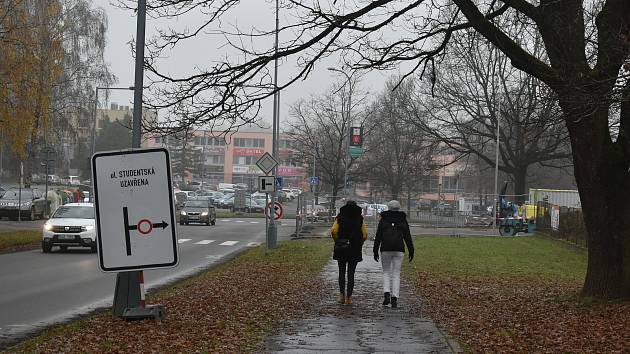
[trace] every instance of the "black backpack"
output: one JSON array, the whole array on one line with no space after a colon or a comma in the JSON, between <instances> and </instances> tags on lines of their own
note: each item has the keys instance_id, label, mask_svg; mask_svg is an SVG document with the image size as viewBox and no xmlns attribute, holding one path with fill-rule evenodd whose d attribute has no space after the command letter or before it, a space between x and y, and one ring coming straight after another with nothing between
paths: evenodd
<instances>
[{"instance_id":1,"label":"black backpack","mask_svg":"<svg viewBox=\"0 0 630 354\"><path fill-rule=\"evenodd\" d=\"M385 222L382 234L383 238L382 242L383 248L390 250L397 249L403 245L404 231L404 225L400 223L392 222Z\"/></svg>"}]
</instances>

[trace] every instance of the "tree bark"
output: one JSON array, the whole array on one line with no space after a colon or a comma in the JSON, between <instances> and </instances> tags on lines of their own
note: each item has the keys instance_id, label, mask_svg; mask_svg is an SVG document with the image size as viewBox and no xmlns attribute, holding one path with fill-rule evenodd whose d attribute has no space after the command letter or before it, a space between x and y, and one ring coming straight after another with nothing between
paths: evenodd
<instances>
[{"instance_id":1,"label":"tree bark","mask_svg":"<svg viewBox=\"0 0 630 354\"><path fill-rule=\"evenodd\" d=\"M567 115L567 125L571 133L571 139L575 169L575 175L580 195L585 224L588 232L588 261L586 278L582 291L583 295L609 299L630 297L630 200L627 193L630 188L630 178L628 178L628 168L621 148L613 144L608 132L608 107L604 105L577 110L569 106L570 102L561 103L565 112L572 112ZM579 114L575 112L594 112ZM574 100L572 106L576 106Z\"/></svg>"},{"instance_id":2,"label":"tree bark","mask_svg":"<svg viewBox=\"0 0 630 354\"><path fill-rule=\"evenodd\" d=\"M517 203L523 203L526 199L526 188L527 170L527 166L523 167L517 167L512 175L514 179L514 190L515 198L514 198Z\"/></svg>"}]
</instances>

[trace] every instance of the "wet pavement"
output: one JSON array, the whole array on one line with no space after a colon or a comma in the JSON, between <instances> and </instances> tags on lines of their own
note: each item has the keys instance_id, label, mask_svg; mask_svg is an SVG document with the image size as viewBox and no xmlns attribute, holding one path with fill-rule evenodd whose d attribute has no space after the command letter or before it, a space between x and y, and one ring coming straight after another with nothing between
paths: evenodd
<instances>
[{"instance_id":1,"label":"wet pavement","mask_svg":"<svg viewBox=\"0 0 630 354\"><path fill-rule=\"evenodd\" d=\"M262 351L266 353L449 353L461 351L455 342L451 341L439 330L431 319L422 316L423 301L412 294L411 289L403 280L401 284L401 291L398 308L385 307L381 305L383 298L381 264L374 261L371 254L372 242L368 241L364 247L364 260L358 266L355 275L355 287L353 297L353 305L342 305L337 303L338 289L337 277L338 273L336 262L331 260L322 274L327 290L326 294L309 318L290 322L266 339Z\"/></svg>"}]
</instances>

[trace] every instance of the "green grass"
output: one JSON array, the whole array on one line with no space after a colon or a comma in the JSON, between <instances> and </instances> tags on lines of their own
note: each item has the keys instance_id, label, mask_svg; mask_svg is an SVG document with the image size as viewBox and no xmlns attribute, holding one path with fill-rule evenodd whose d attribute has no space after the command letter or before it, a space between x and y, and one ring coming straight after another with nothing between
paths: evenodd
<instances>
[{"instance_id":1,"label":"green grass","mask_svg":"<svg viewBox=\"0 0 630 354\"><path fill-rule=\"evenodd\" d=\"M406 269L417 272L424 271L439 275L451 275L461 277L483 278L488 277L541 279L550 280L580 281L584 279L587 259L585 251L573 248L557 241L536 237L467 237L463 238L443 237L415 237L414 244L416 252L414 261L407 265Z\"/></svg>"},{"instance_id":2,"label":"green grass","mask_svg":"<svg viewBox=\"0 0 630 354\"><path fill-rule=\"evenodd\" d=\"M42 236L42 232L38 230L18 230L20 231L0 232L0 252L5 251L24 248L29 247L35 247L41 243Z\"/></svg>"}]
</instances>

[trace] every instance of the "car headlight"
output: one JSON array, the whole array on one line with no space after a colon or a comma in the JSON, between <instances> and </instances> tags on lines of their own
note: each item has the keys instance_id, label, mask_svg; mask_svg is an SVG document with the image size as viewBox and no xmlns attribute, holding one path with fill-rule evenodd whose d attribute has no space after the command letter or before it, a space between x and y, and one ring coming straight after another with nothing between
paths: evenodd
<instances>
[{"instance_id":1,"label":"car headlight","mask_svg":"<svg viewBox=\"0 0 630 354\"><path fill-rule=\"evenodd\" d=\"M44 229L48 231L51 231L53 229L53 225L48 223L45 223L44 225Z\"/></svg>"},{"instance_id":2,"label":"car headlight","mask_svg":"<svg viewBox=\"0 0 630 354\"><path fill-rule=\"evenodd\" d=\"M184 216L188 214L186 212L182 210L181 213L181 215L185 215Z\"/></svg>"},{"instance_id":3,"label":"car headlight","mask_svg":"<svg viewBox=\"0 0 630 354\"><path fill-rule=\"evenodd\" d=\"M203 216L207 216L208 214L207 210L206 212L205 210L204 213L203 211L201 215Z\"/></svg>"},{"instance_id":4,"label":"car headlight","mask_svg":"<svg viewBox=\"0 0 630 354\"><path fill-rule=\"evenodd\" d=\"M84 231L90 231L94 230L94 226L92 225L88 225L83 227Z\"/></svg>"}]
</instances>

